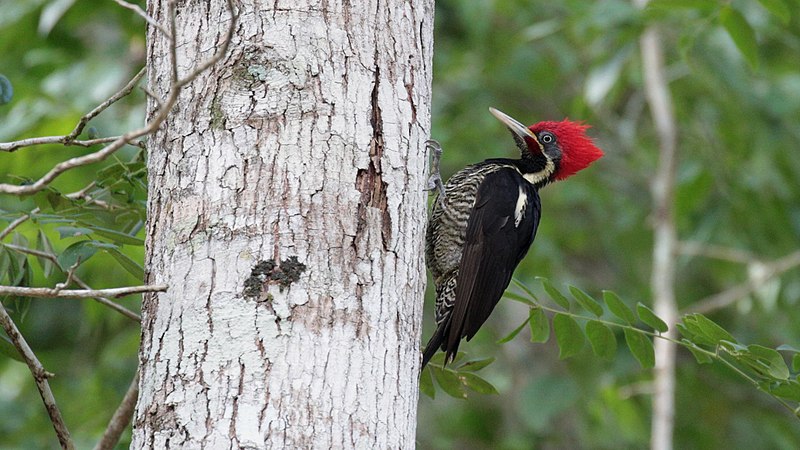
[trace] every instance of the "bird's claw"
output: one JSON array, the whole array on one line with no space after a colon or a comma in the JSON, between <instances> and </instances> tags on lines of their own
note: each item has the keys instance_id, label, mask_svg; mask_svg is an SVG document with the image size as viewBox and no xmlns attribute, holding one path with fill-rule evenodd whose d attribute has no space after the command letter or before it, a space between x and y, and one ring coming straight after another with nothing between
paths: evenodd
<instances>
[{"instance_id":1,"label":"bird's claw","mask_svg":"<svg viewBox=\"0 0 800 450\"><path fill-rule=\"evenodd\" d=\"M432 150L431 173L427 183L427 187L425 190L430 192L434 191L438 191L438 197L437 199L440 207L443 207L445 202L446 196L444 186L440 172L440 162L443 151L441 146L437 140L427 140L425 143L427 149Z\"/></svg>"}]
</instances>

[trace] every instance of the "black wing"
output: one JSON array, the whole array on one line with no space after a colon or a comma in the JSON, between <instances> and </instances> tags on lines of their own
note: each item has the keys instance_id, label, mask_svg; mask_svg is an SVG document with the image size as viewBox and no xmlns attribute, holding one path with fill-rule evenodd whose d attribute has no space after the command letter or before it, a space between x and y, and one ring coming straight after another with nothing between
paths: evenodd
<instances>
[{"instance_id":1,"label":"black wing","mask_svg":"<svg viewBox=\"0 0 800 450\"><path fill-rule=\"evenodd\" d=\"M540 217L540 202L537 190L512 168L503 168L487 175L479 186L475 203L469 217L457 282L455 299L446 338L447 361L456 355L460 338L471 339L489 316L507 287L516 267L527 252L535 236Z\"/></svg>"}]
</instances>

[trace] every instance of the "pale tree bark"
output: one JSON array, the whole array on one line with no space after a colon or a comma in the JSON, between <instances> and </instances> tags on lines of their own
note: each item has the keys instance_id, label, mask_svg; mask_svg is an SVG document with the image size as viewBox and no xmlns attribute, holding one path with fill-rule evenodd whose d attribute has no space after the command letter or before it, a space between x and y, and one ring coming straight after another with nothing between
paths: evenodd
<instances>
[{"instance_id":1,"label":"pale tree bark","mask_svg":"<svg viewBox=\"0 0 800 450\"><path fill-rule=\"evenodd\" d=\"M229 53L214 69L186 87L168 123L149 139L149 193L146 266L148 284L168 284L168 292L147 295L143 305L140 394L134 419L133 448L406 448L414 447L422 297L425 281L422 254L426 210L424 141L429 137L433 1L306 2L238 1L239 21ZM185 70L214 51L229 19L224 2L177 2L176 40L179 68ZM156 95L168 88L170 49L162 33L151 27L148 37L148 87ZM168 0L151 0L147 12L161 24L167 19Z\"/></svg>"}]
</instances>

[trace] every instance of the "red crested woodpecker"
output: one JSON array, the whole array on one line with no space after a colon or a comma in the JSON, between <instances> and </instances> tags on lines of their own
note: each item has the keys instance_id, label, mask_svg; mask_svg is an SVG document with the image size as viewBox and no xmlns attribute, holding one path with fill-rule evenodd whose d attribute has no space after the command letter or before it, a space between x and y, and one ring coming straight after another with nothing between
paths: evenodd
<instances>
[{"instance_id":1,"label":"red crested woodpecker","mask_svg":"<svg viewBox=\"0 0 800 450\"><path fill-rule=\"evenodd\" d=\"M426 239L426 262L433 276L436 289L435 319L437 326L423 353L422 368L439 349L446 352L445 364L454 358L462 338L471 339L489 316L510 282L513 272L527 252L535 237L541 213L539 189L554 181L565 179L583 169L602 156L602 152L585 133L589 126L565 120L540 122L528 127L494 108L489 111L510 130L521 155L520 159L489 159L467 167L454 174L443 187L438 174L438 160L441 150L434 141L430 144L437 152L434 158L434 171L429 184L439 189L428 224Z\"/></svg>"}]
</instances>

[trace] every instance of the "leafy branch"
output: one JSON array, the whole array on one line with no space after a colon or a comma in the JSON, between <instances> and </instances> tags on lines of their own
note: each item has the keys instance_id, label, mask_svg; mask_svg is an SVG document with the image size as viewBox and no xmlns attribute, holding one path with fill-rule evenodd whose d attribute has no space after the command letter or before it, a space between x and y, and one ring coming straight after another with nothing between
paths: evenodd
<instances>
[{"instance_id":1,"label":"leafy branch","mask_svg":"<svg viewBox=\"0 0 800 450\"><path fill-rule=\"evenodd\" d=\"M588 340L594 354L604 359L612 359L617 352L617 338L613 330L622 330L626 345L634 357L645 370L655 366L653 339L663 339L688 349L700 364L716 362L724 365L759 390L769 395L800 419L800 349L787 345L771 348L755 344L742 344L728 331L702 314L696 313L684 315L676 327L682 338L674 339L664 335L668 330L667 324L644 304L638 303L634 311L613 291L603 291L602 303L575 286L568 286L571 300L547 279L538 278L553 306L539 300L539 296L521 282L512 280L520 292L506 291L505 297L529 306L529 316L510 333L497 342L503 343L511 341L527 327L530 333L530 342L543 343L549 342L551 327L559 349L559 358L564 359L578 354ZM460 353L451 368L442 367L443 357L438 354L420 380L420 391L434 398L433 378L439 384L444 392L456 398L465 398L467 391L482 393L497 393L496 389L484 379L473 373L493 363L494 358L462 362L465 356ZM791 369L781 353L791 354ZM576 309L592 315L579 313ZM647 328L637 325L643 323Z\"/></svg>"}]
</instances>

